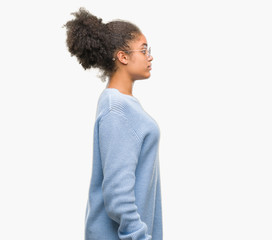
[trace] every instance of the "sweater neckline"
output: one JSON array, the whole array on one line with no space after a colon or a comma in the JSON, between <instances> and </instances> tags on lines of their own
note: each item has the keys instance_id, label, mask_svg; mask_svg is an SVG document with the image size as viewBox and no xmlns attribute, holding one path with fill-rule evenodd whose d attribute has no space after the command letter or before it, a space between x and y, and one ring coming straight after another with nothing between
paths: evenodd
<instances>
[{"instance_id":1,"label":"sweater neckline","mask_svg":"<svg viewBox=\"0 0 272 240\"><path fill-rule=\"evenodd\" d=\"M139 102L139 100L135 97L127 94L121 93L118 89L114 88L110 88L106 87L105 90L112 91L114 91L118 93L123 96L127 97L136 101Z\"/></svg>"}]
</instances>

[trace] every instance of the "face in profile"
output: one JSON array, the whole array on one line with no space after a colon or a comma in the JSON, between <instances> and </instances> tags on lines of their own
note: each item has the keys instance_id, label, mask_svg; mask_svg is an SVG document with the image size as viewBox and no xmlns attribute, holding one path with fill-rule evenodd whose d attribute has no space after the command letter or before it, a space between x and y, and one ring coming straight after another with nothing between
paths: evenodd
<instances>
[{"instance_id":1,"label":"face in profile","mask_svg":"<svg viewBox=\"0 0 272 240\"><path fill-rule=\"evenodd\" d=\"M131 42L129 52L128 50L129 56L127 66L127 70L133 80L145 79L149 78L151 74L150 72L152 68L151 67L151 62L153 59L149 52L149 49L147 41L144 35L142 34L135 40Z\"/></svg>"}]
</instances>

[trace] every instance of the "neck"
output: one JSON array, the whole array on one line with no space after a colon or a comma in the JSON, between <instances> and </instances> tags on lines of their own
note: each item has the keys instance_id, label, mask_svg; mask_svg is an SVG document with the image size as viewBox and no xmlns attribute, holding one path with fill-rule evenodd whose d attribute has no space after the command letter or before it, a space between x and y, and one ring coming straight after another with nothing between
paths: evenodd
<instances>
[{"instance_id":1,"label":"neck","mask_svg":"<svg viewBox=\"0 0 272 240\"><path fill-rule=\"evenodd\" d=\"M117 71L111 76L107 85L107 88L114 88L118 89L121 93L127 94L133 96L132 93L133 86L134 82L125 72Z\"/></svg>"}]
</instances>

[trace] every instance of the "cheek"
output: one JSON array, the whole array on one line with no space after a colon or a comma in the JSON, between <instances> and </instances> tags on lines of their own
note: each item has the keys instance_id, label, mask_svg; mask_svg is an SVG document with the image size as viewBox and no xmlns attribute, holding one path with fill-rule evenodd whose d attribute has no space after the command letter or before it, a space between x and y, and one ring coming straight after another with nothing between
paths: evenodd
<instances>
[{"instance_id":1,"label":"cheek","mask_svg":"<svg viewBox=\"0 0 272 240\"><path fill-rule=\"evenodd\" d=\"M131 71L134 73L136 73L140 74L144 71L148 70L147 68L147 64L142 61L137 61L139 62L135 62L135 64L131 67Z\"/></svg>"},{"instance_id":2,"label":"cheek","mask_svg":"<svg viewBox=\"0 0 272 240\"><path fill-rule=\"evenodd\" d=\"M149 69L147 68L147 64L141 64L138 69L139 69L139 74L145 75L149 73Z\"/></svg>"},{"instance_id":3,"label":"cheek","mask_svg":"<svg viewBox=\"0 0 272 240\"><path fill-rule=\"evenodd\" d=\"M139 69L146 71L149 69L147 69L148 63L147 62L143 60L144 61L139 62L139 66L138 64Z\"/></svg>"},{"instance_id":4,"label":"cheek","mask_svg":"<svg viewBox=\"0 0 272 240\"><path fill-rule=\"evenodd\" d=\"M147 64L143 63L136 63L138 64L134 64L134 66L130 68L130 72L131 76L133 76L134 79L144 79L149 78L151 74L150 73L149 69L147 68Z\"/></svg>"},{"instance_id":5,"label":"cheek","mask_svg":"<svg viewBox=\"0 0 272 240\"><path fill-rule=\"evenodd\" d=\"M149 72L148 65L148 61L145 60L147 59L142 58L138 58L136 59L137 58L133 59L132 63L129 69L129 70L132 75L142 76L145 75L143 76L150 74Z\"/></svg>"}]
</instances>

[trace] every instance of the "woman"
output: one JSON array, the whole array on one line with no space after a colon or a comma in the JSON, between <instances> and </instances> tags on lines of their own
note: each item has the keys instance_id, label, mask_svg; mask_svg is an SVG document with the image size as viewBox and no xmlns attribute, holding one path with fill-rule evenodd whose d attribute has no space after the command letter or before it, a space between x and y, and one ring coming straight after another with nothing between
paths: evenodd
<instances>
[{"instance_id":1,"label":"woman","mask_svg":"<svg viewBox=\"0 0 272 240\"><path fill-rule=\"evenodd\" d=\"M108 77L107 86L99 97L94 128L93 147L93 157L92 174L87 204L85 224L85 240L163 240L160 174L158 150L159 145L160 131L156 122L144 110L139 101L132 93L133 84L135 80L150 78L151 63L153 59L148 48L147 40L138 27L129 22L120 20L112 21L106 24L83 8L80 8L78 12L72 13L76 18L65 23L67 30L67 45L71 55L75 55L84 69L94 67L100 69L102 82Z\"/></svg>"}]
</instances>

